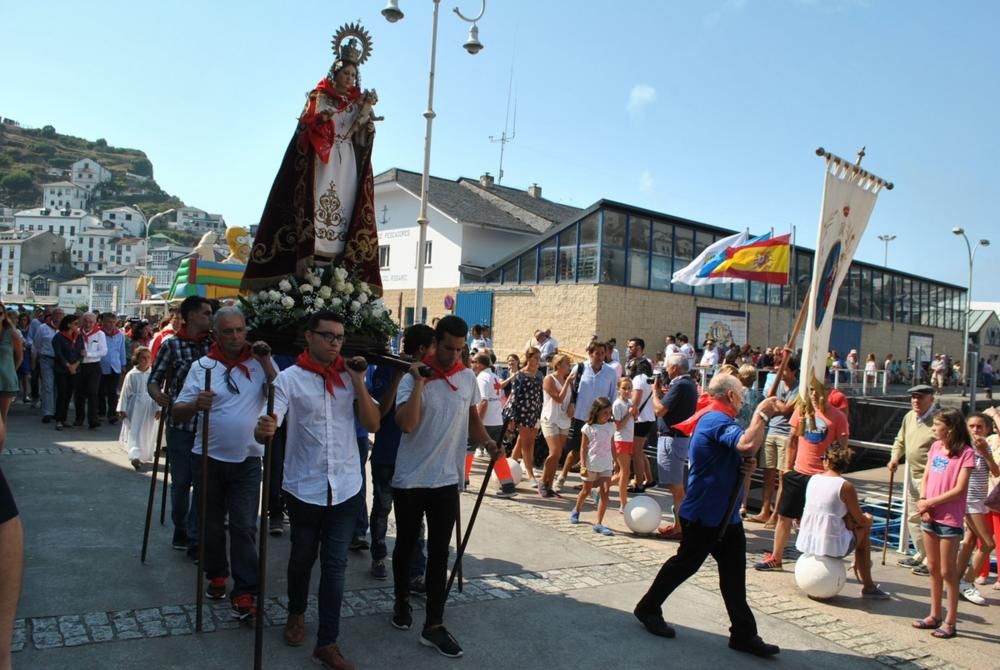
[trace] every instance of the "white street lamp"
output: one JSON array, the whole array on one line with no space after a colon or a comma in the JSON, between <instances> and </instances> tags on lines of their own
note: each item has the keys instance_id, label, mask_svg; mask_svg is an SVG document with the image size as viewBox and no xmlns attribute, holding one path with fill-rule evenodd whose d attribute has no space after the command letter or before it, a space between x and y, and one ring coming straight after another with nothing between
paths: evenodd
<instances>
[{"instance_id":1,"label":"white street lamp","mask_svg":"<svg viewBox=\"0 0 1000 670\"><path fill-rule=\"evenodd\" d=\"M151 252L149 244L150 231L153 223L157 220L175 212L175 209L172 208L156 214L149 218L146 224L145 235L145 248L144 271L144 275L148 278L150 275L150 268Z\"/></svg>"},{"instance_id":2,"label":"white street lamp","mask_svg":"<svg viewBox=\"0 0 1000 670\"><path fill-rule=\"evenodd\" d=\"M879 235L877 238L885 243L884 262L884 268L887 268L888 244L892 241L896 239L896 235Z\"/></svg>"},{"instance_id":3,"label":"white street lamp","mask_svg":"<svg viewBox=\"0 0 1000 670\"><path fill-rule=\"evenodd\" d=\"M427 108L423 115L426 120L426 125L420 206L417 221L419 231L417 253L417 273L414 312L414 323L423 323L423 297L426 251L428 192L433 121L436 115L433 108L438 18L440 0L433 0L433 9ZM467 18L455 7L454 12L461 19L471 24L468 38L463 46L470 54L475 55L484 48L478 37L478 27L476 22L485 14L486 0L481 0L481 10L475 18ZM380 12L391 24L403 19L404 15L398 6L398 0L388 0L388 5Z\"/></svg>"},{"instance_id":4,"label":"white street lamp","mask_svg":"<svg viewBox=\"0 0 1000 670\"><path fill-rule=\"evenodd\" d=\"M973 266L975 254L980 246L986 247L991 243L986 239L980 239L977 244L973 246L966 235L964 229L960 227L954 227L951 232L963 238L967 246L969 262L969 276L967 289L966 306L964 319L963 362L961 367L963 388L963 395L968 382L968 351L969 331L971 311L971 303L973 279Z\"/></svg>"}]
</instances>

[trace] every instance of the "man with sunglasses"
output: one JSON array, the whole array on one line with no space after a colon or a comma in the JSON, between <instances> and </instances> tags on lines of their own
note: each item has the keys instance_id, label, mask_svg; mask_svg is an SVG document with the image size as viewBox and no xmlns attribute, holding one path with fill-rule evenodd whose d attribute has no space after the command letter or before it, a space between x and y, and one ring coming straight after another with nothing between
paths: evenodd
<instances>
[{"instance_id":1,"label":"man with sunglasses","mask_svg":"<svg viewBox=\"0 0 1000 670\"><path fill-rule=\"evenodd\" d=\"M356 438L355 419L370 433L379 428L380 415L378 405L370 396L363 380L368 363L361 356L345 361L340 353L345 337L343 321L333 312L317 312L308 319L305 332L306 350L276 378L274 416L260 416L254 436L261 442L272 436L282 420L288 424L283 485L289 514L291 546L288 567L288 616L283 635L288 646L301 646L305 640L305 616L312 568L319 552L321 569L318 615L319 627L313 658L325 667L343 670L353 667L342 655L337 644L348 549L362 502L362 474Z\"/></svg>"},{"instance_id":2,"label":"man with sunglasses","mask_svg":"<svg viewBox=\"0 0 1000 670\"><path fill-rule=\"evenodd\" d=\"M206 596L214 601L225 598L230 564L234 583L230 596L233 617L242 620L256 616L257 571L256 526L263 446L254 439L255 423L267 404L263 385L277 375L266 344L255 343L253 349L246 341L247 328L242 314L237 307L225 307L216 312L213 319L214 342L207 353L192 365L173 407L173 418L179 422L189 421L197 414L209 411L207 488L204 493L206 526L201 533L205 554L204 570L208 581ZM202 450L204 423L198 422L192 454L192 472L195 484L194 501L201 503L201 470L206 461ZM226 560L225 520L228 513L230 560ZM205 391L206 371L211 371L211 390Z\"/></svg>"}]
</instances>

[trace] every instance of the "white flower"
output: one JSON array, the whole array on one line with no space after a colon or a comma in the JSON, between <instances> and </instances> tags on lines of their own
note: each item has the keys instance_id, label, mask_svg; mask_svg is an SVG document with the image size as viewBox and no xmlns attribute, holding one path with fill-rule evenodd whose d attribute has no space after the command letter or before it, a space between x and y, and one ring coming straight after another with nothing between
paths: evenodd
<instances>
[{"instance_id":1,"label":"white flower","mask_svg":"<svg viewBox=\"0 0 1000 670\"><path fill-rule=\"evenodd\" d=\"M333 292L332 288L328 286L323 286L319 288L318 293L319 296L324 299L328 299L332 296Z\"/></svg>"},{"instance_id":2,"label":"white flower","mask_svg":"<svg viewBox=\"0 0 1000 670\"><path fill-rule=\"evenodd\" d=\"M315 275L311 275L307 278L312 287L320 287L321 283L321 278Z\"/></svg>"},{"instance_id":3,"label":"white flower","mask_svg":"<svg viewBox=\"0 0 1000 670\"><path fill-rule=\"evenodd\" d=\"M288 308L292 308L295 304L295 300L290 296L286 296L280 300L283 307Z\"/></svg>"},{"instance_id":4,"label":"white flower","mask_svg":"<svg viewBox=\"0 0 1000 670\"><path fill-rule=\"evenodd\" d=\"M334 289L339 293L345 293L345 283L341 281L337 281L334 285Z\"/></svg>"},{"instance_id":5,"label":"white flower","mask_svg":"<svg viewBox=\"0 0 1000 670\"><path fill-rule=\"evenodd\" d=\"M313 289L312 285L308 283L303 283L299 288L300 292L304 294L308 294L312 293Z\"/></svg>"},{"instance_id":6,"label":"white flower","mask_svg":"<svg viewBox=\"0 0 1000 670\"><path fill-rule=\"evenodd\" d=\"M276 290L270 290L268 293L269 300L273 302L277 302L281 300L281 294Z\"/></svg>"},{"instance_id":7,"label":"white flower","mask_svg":"<svg viewBox=\"0 0 1000 670\"><path fill-rule=\"evenodd\" d=\"M268 291L266 290L261 290L257 295L257 297L261 300L267 300L269 295Z\"/></svg>"},{"instance_id":8,"label":"white flower","mask_svg":"<svg viewBox=\"0 0 1000 670\"><path fill-rule=\"evenodd\" d=\"M283 292L286 292L292 289L291 283L288 280L284 279L278 283L278 289Z\"/></svg>"},{"instance_id":9,"label":"white flower","mask_svg":"<svg viewBox=\"0 0 1000 670\"><path fill-rule=\"evenodd\" d=\"M359 287L359 291L363 294L369 294L371 293L370 288L367 282L360 282Z\"/></svg>"},{"instance_id":10,"label":"white flower","mask_svg":"<svg viewBox=\"0 0 1000 670\"><path fill-rule=\"evenodd\" d=\"M334 269L334 275L338 283L343 282L348 278L348 272L343 268L339 267Z\"/></svg>"},{"instance_id":11,"label":"white flower","mask_svg":"<svg viewBox=\"0 0 1000 670\"><path fill-rule=\"evenodd\" d=\"M373 316L377 317L381 317L384 312L383 306L377 303L373 303L371 307L371 312Z\"/></svg>"},{"instance_id":12,"label":"white flower","mask_svg":"<svg viewBox=\"0 0 1000 670\"><path fill-rule=\"evenodd\" d=\"M354 285L350 282L344 282L344 292L348 294L352 294L353 293L355 289Z\"/></svg>"},{"instance_id":13,"label":"white flower","mask_svg":"<svg viewBox=\"0 0 1000 670\"><path fill-rule=\"evenodd\" d=\"M330 305L334 308L341 306L343 301L338 297L334 297L331 301Z\"/></svg>"},{"instance_id":14,"label":"white flower","mask_svg":"<svg viewBox=\"0 0 1000 670\"><path fill-rule=\"evenodd\" d=\"M361 303L356 300L355 300L350 303L350 310L353 312L358 312L361 308Z\"/></svg>"},{"instance_id":15,"label":"white flower","mask_svg":"<svg viewBox=\"0 0 1000 670\"><path fill-rule=\"evenodd\" d=\"M321 297L316 297L313 302L314 305L316 309L320 309L324 307L325 306L325 302L323 298Z\"/></svg>"},{"instance_id":16,"label":"white flower","mask_svg":"<svg viewBox=\"0 0 1000 670\"><path fill-rule=\"evenodd\" d=\"M364 293L362 293L358 296L357 301L362 304L363 304L367 303L369 298L367 297L369 296Z\"/></svg>"}]
</instances>

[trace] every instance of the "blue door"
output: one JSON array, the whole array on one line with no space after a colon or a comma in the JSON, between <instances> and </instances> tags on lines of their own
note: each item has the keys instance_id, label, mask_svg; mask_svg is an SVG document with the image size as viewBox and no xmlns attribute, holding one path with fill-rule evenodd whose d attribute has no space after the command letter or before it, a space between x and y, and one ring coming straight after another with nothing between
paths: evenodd
<instances>
[{"instance_id":1,"label":"blue door","mask_svg":"<svg viewBox=\"0 0 1000 670\"><path fill-rule=\"evenodd\" d=\"M458 292L456 299L455 314L463 319L468 325L471 332L471 327L475 324L492 326L493 293L489 291L470 291L466 292Z\"/></svg>"},{"instance_id":2,"label":"blue door","mask_svg":"<svg viewBox=\"0 0 1000 670\"><path fill-rule=\"evenodd\" d=\"M853 348L859 351L859 364L862 368L866 354L860 351L863 322L843 319L834 319L832 326L829 349L839 352L842 361L846 360L847 355Z\"/></svg>"}]
</instances>

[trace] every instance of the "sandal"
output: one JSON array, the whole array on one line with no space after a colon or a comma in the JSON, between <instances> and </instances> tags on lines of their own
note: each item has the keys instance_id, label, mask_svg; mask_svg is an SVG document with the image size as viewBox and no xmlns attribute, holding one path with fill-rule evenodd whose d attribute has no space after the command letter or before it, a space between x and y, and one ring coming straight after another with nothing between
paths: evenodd
<instances>
[{"instance_id":1,"label":"sandal","mask_svg":"<svg viewBox=\"0 0 1000 670\"><path fill-rule=\"evenodd\" d=\"M925 630L936 629L942 625L942 620L929 616L922 619L915 620L911 624L913 628Z\"/></svg>"},{"instance_id":2,"label":"sandal","mask_svg":"<svg viewBox=\"0 0 1000 670\"><path fill-rule=\"evenodd\" d=\"M942 623L940 626L931 632L932 637L940 639L949 639L955 637L957 633L957 629L955 624ZM950 633L946 628L951 628Z\"/></svg>"}]
</instances>

